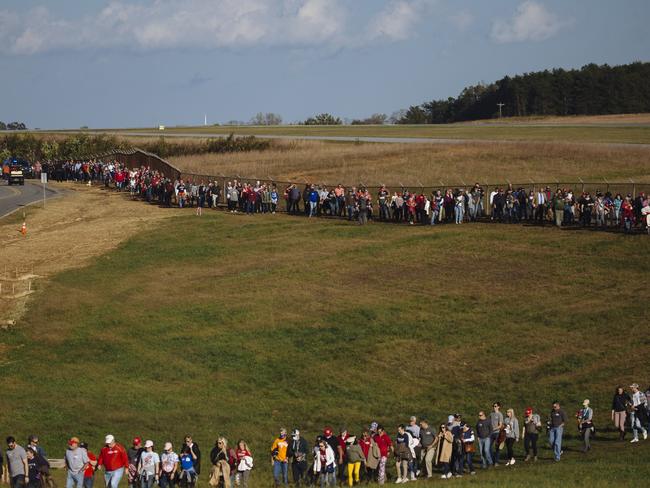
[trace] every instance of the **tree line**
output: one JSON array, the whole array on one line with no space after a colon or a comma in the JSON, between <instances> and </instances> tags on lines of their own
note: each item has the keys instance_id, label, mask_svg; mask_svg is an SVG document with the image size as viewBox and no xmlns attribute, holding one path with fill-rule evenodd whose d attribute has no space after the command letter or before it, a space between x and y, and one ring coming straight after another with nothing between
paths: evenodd
<instances>
[{"instance_id":1,"label":"tree line","mask_svg":"<svg viewBox=\"0 0 650 488\"><path fill-rule=\"evenodd\" d=\"M493 118L499 116L499 104L501 104L501 115L505 117L516 116L538 116L593 115L650 112L650 63L635 62L630 64L616 66L589 64L579 69L568 70L556 69L522 74L513 77L507 76L491 84L482 83L464 88L456 98L450 97L445 100L434 100L410 107L400 115L398 124L436 124Z\"/></svg>"},{"instance_id":2,"label":"tree line","mask_svg":"<svg viewBox=\"0 0 650 488\"><path fill-rule=\"evenodd\" d=\"M21 122L15 122L7 123L0 121L0 131L9 130L26 130L27 128L25 123Z\"/></svg>"}]
</instances>

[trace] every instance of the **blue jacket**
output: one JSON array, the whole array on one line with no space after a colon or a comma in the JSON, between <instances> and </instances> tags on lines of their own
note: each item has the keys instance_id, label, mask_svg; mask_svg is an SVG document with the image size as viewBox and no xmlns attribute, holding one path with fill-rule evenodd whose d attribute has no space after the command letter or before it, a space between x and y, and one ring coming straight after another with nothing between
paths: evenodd
<instances>
[{"instance_id":1,"label":"blue jacket","mask_svg":"<svg viewBox=\"0 0 650 488\"><path fill-rule=\"evenodd\" d=\"M309 196L310 202L318 202L320 198L318 193L316 190L312 190L311 192L310 190Z\"/></svg>"}]
</instances>

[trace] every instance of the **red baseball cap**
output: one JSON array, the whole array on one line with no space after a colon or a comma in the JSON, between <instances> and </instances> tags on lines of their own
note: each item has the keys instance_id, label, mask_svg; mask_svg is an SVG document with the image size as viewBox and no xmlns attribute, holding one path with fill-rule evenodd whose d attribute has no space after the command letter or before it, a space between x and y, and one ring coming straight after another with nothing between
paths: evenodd
<instances>
[{"instance_id":1,"label":"red baseball cap","mask_svg":"<svg viewBox=\"0 0 650 488\"><path fill-rule=\"evenodd\" d=\"M330 427L326 427L324 430L324 434L325 436L329 436L332 435L332 429Z\"/></svg>"},{"instance_id":2,"label":"red baseball cap","mask_svg":"<svg viewBox=\"0 0 650 488\"><path fill-rule=\"evenodd\" d=\"M133 446L140 445L142 442L140 437L135 437L133 440Z\"/></svg>"},{"instance_id":3,"label":"red baseball cap","mask_svg":"<svg viewBox=\"0 0 650 488\"><path fill-rule=\"evenodd\" d=\"M77 437L73 437L69 439L68 444L70 446L74 445L75 444L79 445L79 439Z\"/></svg>"}]
</instances>

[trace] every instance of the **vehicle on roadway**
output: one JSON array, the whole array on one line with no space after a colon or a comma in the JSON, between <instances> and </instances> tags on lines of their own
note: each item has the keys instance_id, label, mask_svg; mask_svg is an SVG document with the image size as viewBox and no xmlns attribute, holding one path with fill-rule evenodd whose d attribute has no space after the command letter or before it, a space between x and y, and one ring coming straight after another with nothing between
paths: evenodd
<instances>
[{"instance_id":1,"label":"vehicle on roadway","mask_svg":"<svg viewBox=\"0 0 650 488\"><path fill-rule=\"evenodd\" d=\"M26 177L32 176L33 171L32 166L28 161L18 158L8 158L3 163L3 173L8 181L9 185L17 184L24 185L24 181Z\"/></svg>"}]
</instances>

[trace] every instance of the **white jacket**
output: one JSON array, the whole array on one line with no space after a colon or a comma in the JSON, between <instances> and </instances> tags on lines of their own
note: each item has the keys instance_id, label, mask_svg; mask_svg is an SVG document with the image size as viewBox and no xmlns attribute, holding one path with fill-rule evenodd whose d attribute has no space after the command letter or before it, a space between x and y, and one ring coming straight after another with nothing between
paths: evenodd
<instances>
[{"instance_id":1,"label":"white jacket","mask_svg":"<svg viewBox=\"0 0 650 488\"><path fill-rule=\"evenodd\" d=\"M326 466L336 466L335 457L334 452L328 444L325 451L326 459ZM320 456L320 449L318 449L315 454L314 463L314 473L318 473L322 471L321 461Z\"/></svg>"}]
</instances>

